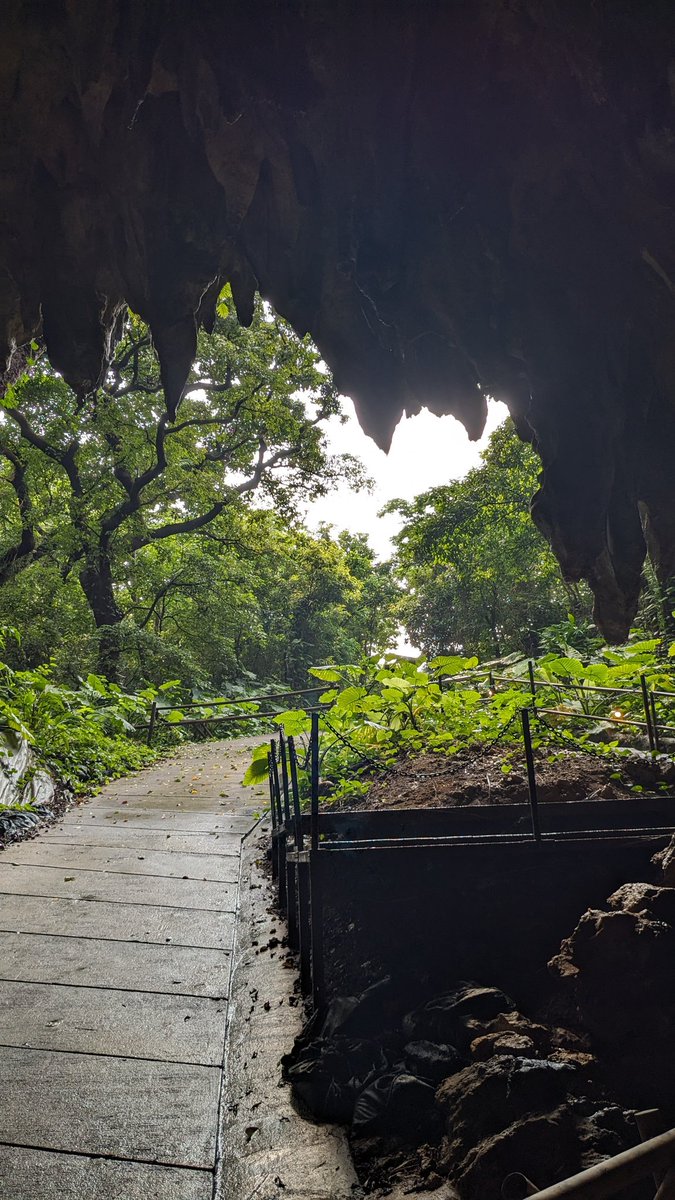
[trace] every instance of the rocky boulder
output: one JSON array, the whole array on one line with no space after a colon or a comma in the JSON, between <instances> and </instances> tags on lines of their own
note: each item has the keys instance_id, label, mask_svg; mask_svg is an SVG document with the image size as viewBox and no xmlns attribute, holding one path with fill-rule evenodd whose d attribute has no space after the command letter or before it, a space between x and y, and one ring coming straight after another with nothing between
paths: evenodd
<instances>
[{"instance_id":1,"label":"rocky boulder","mask_svg":"<svg viewBox=\"0 0 675 1200\"><path fill-rule=\"evenodd\" d=\"M664 1066L675 1054L675 889L634 882L617 890L607 901L607 910L587 910L549 967L576 1009L581 1026L591 1035L594 1048L606 1064L607 1074L625 1102L637 1107L675 1106L675 1080Z\"/></svg>"},{"instance_id":2,"label":"rocky boulder","mask_svg":"<svg viewBox=\"0 0 675 1200\"><path fill-rule=\"evenodd\" d=\"M499 1196L502 1182L509 1173L520 1170L540 1187L548 1186L638 1141L636 1128L619 1107L605 1100L589 1069L594 1063L558 1062L504 1055L473 1064L443 1083L437 1092L436 1101L444 1116L445 1130L439 1165L455 1185L462 1200Z\"/></svg>"}]
</instances>

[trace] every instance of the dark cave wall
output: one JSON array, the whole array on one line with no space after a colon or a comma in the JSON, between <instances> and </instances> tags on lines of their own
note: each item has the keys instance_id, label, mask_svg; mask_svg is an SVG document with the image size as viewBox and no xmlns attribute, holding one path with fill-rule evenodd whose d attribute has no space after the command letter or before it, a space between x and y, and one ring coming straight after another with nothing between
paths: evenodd
<instances>
[{"instance_id":1,"label":"dark cave wall","mask_svg":"<svg viewBox=\"0 0 675 1200\"><path fill-rule=\"evenodd\" d=\"M0 38L0 176L4 206L0 234L0 338L5 361L34 336L43 336L53 363L84 394L100 378L125 302L150 322L162 365L168 408L175 411L194 349L196 320L208 325L220 284L230 279L241 318L247 320L256 287L296 326L314 337L343 390L354 397L365 428L386 445L402 408L452 412L478 437L484 420L486 393L507 400L522 436L534 442L543 460L543 479L533 510L570 580L587 577L595 592L598 619L610 640L624 636L635 609L646 539L663 578L675 570L675 507L670 480L675 438L675 121L675 10L668 2L578 3L548 0L274 2L149 0L5 0Z\"/></svg>"}]
</instances>

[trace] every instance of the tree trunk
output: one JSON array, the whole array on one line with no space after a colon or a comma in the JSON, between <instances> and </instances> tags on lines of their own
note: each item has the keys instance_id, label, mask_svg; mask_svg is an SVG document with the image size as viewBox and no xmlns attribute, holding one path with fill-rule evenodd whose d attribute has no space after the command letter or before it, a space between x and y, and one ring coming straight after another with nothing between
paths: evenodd
<instances>
[{"instance_id":1,"label":"tree trunk","mask_svg":"<svg viewBox=\"0 0 675 1200\"><path fill-rule=\"evenodd\" d=\"M119 672L120 646L116 628L124 618L115 600L112 570L110 556L106 549L99 547L94 555L90 555L86 565L80 573L79 580L93 617L99 636L98 660L97 667L98 672L112 682L117 682Z\"/></svg>"}]
</instances>

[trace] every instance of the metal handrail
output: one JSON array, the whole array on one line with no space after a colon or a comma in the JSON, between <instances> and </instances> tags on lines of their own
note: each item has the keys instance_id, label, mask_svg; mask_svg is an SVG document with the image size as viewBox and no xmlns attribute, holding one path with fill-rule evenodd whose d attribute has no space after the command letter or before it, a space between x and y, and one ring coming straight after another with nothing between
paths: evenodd
<instances>
[{"instance_id":1,"label":"metal handrail","mask_svg":"<svg viewBox=\"0 0 675 1200\"><path fill-rule=\"evenodd\" d=\"M530 1193L532 1200L605 1200L647 1176L664 1174L656 1192L656 1200L672 1200L675 1190L675 1129L671 1129L638 1145L600 1162L562 1181L545 1188Z\"/></svg>"},{"instance_id":2,"label":"metal handrail","mask_svg":"<svg viewBox=\"0 0 675 1200\"><path fill-rule=\"evenodd\" d=\"M326 684L314 686L298 690L293 690L270 693L254 696L185 702L178 702L172 705L155 705L158 713L166 711L180 710L194 708L223 706L255 703L265 700L272 700L298 696L302 696L326 690Z\"/></svg>"},{"instance_id":3,"label":"metal handrail","mask_svg":"<svg viewBox=\"0 0 675 1200\"><path fill-rule=\"evenodd\" d=\"M237 713L224 716L200 717L183 718L180 722L176 721L169 724L173 727L180 727L186 725L201 725L211 723L216 723L221 724L230 721L242 721L272 717L277 717L281 715L277 710L273 710L263 711L257 710L252 712ZM318 710L314 708L305 708L301 711L310 714L317 711L323 711L323 709Z\"/></svg>"},{"instance_id":4,"label":"metal handrail","mask_svg":"<svg viewBox=\"0 0 675 1200\"><path fill-rule=\"evenodd\" d=\"M220 706L239 704L249 706L241 712L226 716L184 716L178 721L167 721L166 724L178 730L187 725L222 725L229 721L251 721L281 715L278 709L269 709L262 712L257 708L250 709L251 704L257 704L265 700L274 700L281 701L293 696L314 696L316 692L325 690L325 684L318 684L313 688L306 688L296 691L284 691L264 692L262 696L224 697L220 700L193 700L175 704L159 704L155 701L151 704L149 724L138 726L139 730L145 730L148 735L148 745L152 745L158 721L166 720L164 713L182 712L186 709L199 708L216 708ZM323 712L323 710L305 706L303 711L307 713Z\"/></svg>"},{"instance_id":5,"label":"metal handrail","mask_svg":"<svg viewBox=\"0 0 675 1200\"><path fill-rule=\"evenodd\" d=\"M610 715L594 714L589 714L567 709L560 709L538 706L536 710L537 714L553 715L562 716L571 720L586 720L601 724L608 723L614 723L622 725L629 725L649 730L649 726L646 721L625 717L615 717ZM661 725L659 729L668 729L669 727ZM671 730L675 735L675 726Z\"/></svg>"}]
</instances>

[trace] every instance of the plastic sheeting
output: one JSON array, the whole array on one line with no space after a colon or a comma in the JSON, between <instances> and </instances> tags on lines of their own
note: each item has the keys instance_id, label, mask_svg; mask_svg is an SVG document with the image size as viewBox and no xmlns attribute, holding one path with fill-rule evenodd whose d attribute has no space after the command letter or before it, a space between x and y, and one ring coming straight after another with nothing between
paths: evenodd
<instances>
[{"instance_id":1,"label":"plastic sheeting","mask_svg":"<svg viewBox=\"0 0 675 1200\"><path fill-rule=\"evenodd\" d=\"M9 808L28 803L41 807L48 807L55 797L56 785L49 773L36 765L34 754L30 745L23 739L6 731L0 734L0 809Z\"/></svg>"}]
</instances>

